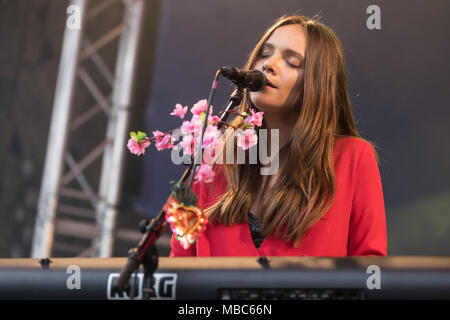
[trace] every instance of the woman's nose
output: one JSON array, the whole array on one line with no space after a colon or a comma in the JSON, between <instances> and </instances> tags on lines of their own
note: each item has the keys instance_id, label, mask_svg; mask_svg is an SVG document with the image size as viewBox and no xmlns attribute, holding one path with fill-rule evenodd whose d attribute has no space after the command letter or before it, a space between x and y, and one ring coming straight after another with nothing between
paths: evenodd
<instances>
[{"instance_id":1,"label":"woman's nose","mask_svg":"<svg viewBox=\"0 0 450 320\"><path fill-rule=\"evenodd\" d=\"M263 63L262 69L264 69L261 71L271 72L269 73L274 73L275 71L275 63L272 56Z\"/></svg>"}]
</instances>

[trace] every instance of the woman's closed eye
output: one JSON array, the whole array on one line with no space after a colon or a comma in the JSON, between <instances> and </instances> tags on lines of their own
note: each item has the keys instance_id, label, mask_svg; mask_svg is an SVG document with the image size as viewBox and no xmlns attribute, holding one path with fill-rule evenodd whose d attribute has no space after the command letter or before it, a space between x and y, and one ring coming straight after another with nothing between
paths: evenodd
<instances>
[{"instance_id":1,"label":"woman's closed eye","mask_svg":"<svg viewBox=\"0 0 450 320\"><path fill-rule=\"evenodd\" d=\"M302 65L302 63L298 58L294 57L290 57L286 58L286 61L289 66L295 68L300 68Z\"/></svg>"},{"instance_id":2,"label":"woman's closed eye","mask_svg":"<svg viewBox=\"0 0 450 320\"><path fill-rule=\"evenodd\" d=\"M261 51L258 56L258 57L262 58L266 58L271 56L272 54L272 52L265 51Z\"/></svg>"}]
</instances>

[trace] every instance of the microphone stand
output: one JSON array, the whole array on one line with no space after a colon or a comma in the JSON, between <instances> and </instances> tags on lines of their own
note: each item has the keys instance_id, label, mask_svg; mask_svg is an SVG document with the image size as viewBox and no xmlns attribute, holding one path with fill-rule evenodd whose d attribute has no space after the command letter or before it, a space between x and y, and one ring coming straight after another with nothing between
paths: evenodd
<instances>
[{"instance_id":1,"label":"microphone stand","mask_svg":"<svg viewBox=\"0 0 450 320\"><path fill-rule=\"evenodd\" d=\"M149 221L145 221L140 225L141 230L144 234L136 247L129 250L127 263L122 269L119 277L114 284L114 289L117 292L130 292L130 298L133 299L136 287L134 288L135 281L134 280L131 289L129 286L129 280L133 272L138 272L140 265L144 266L144 283L148 283L148 287L143 288L144 299L148 299L155 295L154 288L154 280L153 275L158 266L158 254L155 243L165 231L167 227L167 223L165 219L165 212L162 208L157 216ZM229 115L229 110L239 105L241 102L243 94L243 87L237 87L230 97L228 105L223 113L220 117L219 130L223 127L223 122L225 122ZM196 160L185 171L177 183L178 185L185 183L189 175L191 175L190 184L192 186L192 181L195 174ZM210 104L217 84L217 78L220 73L218 70L209 99L205 123L203 130L204 131L206 127Z\"/></svg>"}]
</instances>

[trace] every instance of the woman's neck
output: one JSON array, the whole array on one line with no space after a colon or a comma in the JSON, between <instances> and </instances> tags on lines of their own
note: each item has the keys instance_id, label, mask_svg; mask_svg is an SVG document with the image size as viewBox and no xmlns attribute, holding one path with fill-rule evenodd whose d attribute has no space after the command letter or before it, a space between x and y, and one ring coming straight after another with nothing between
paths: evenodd
<instances>
[{"instance_id":1,"label":"woman's neck","mask_svg":"<svg viewBox=\"0 0 450 320\"><path fill-rule=\"evenodd\" d=\"M277 152L289 142L292 131L295 124L296 118L291 118L294 120L287 121L289 120L272 117L264 117L265 127L268 131L267 138L268 136L267 143L267 150L271 150L272 140L273 135L272 134L272 129L278 129L278 148Z\"/></svg>"}]
</instances>

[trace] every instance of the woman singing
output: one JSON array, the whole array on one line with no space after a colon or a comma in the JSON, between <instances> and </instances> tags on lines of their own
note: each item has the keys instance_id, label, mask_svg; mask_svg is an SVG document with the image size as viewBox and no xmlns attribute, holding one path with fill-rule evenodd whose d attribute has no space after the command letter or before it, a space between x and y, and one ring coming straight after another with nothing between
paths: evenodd
<instances>
[{"instance_id":1,"label":"woman singing","mask_svg":"<svg viewBox=\"0 0 450 320\"><path fill-rule=\"evenodd\" d=\"M387 255L386 219L382 187L377 161L378 157L372 144L360 137L356 128L347 88L345 64L340 41L331 29L314 19L296 15L280 17L265 33L254 48L244 70L261 70L269 81L264 90L257 92L246 92L239 109L242 114L252 109L264 112L262 129L279 129L278 171L271 175L261 175L261 168L272 164L250 164L226 163L215 166L216 173L212 186L201 182L194 185L194 190L199 197L199 205L209 218L208 227L196 243L186 250L172 236L170 256L383 256ZM237 128L244 128L242 117L236 117L231 124ZM270 139L264 143L275 143Z\"/></svg>"}]
</instances>

